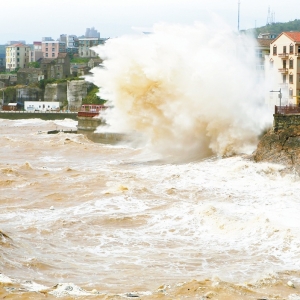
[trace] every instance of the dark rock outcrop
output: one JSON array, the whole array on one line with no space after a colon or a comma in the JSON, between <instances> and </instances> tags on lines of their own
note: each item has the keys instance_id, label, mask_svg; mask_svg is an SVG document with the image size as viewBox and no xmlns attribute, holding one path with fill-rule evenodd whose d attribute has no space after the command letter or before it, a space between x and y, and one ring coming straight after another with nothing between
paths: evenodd
<instances>
[{"instance_id":1,"label":"dark rock outcrop","mask_svg":"<svg viewBox=\"0 0 300 300\"><path fill-rule=\"evenodd\" d=\"M300 126L290 126L290 127L275 131L272 129L267 132L261 139L254 154L254 160L257 162L268 162L282 164L289 167L294 168L300 174Z\"/></svg>"}]
</instances>

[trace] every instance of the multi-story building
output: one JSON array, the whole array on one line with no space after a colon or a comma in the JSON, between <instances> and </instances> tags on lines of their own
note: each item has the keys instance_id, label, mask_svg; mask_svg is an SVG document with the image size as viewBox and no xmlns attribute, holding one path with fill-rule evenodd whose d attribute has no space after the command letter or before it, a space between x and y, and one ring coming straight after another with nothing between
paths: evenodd
<instances>
[{"instance_id":1,"label":"multi-story building","mask_svg":"<svg viewBox=\"0 0 300 300\"><path fill-rule=\"evenodd\" d=\"M85 37L82 37L78 38L78 45L79 43L78 53L79 57L85 57L87 58L98 57L97 53L93 50L91 48L104 43L106 39L96 38Z\"/></svg>"},{"instance_id":2,"label":"multi-story building","mask_svg":"<svg viewBox=\"0 0 300 300\"><path fill-rule=\"evenodd\" d=\"M270 66L278 75L278 88L281 88L282 94L282 101L281 105L286 105L295 104L299 105L300 101L300 32L283 32L275 39L274 39L270 45ZM277 87L273 88L277 89Z\"/></svg>"},{"instance_id":3,"label":"multi-story building","mask_svg":"<svg viewBox=\"0 0 300 300\"><path fill-rule=\"evenodd\" d=\"M69 54L65 53L59 53L57 57L58 58L45 58L40 61L42 73L44 75L44 79L52 79L50 78L58 79L62 79L70 77L70 59Z\"/></svg>"},{"instance_id":4,"label":"multi-story building","mask_svg":"<svg viewBox=\"0 0 300 300\"><path fill-rule=\"evenodd\" d=\"M42 42L35 41L34 43L33 41L33 49L30 50L29 61L30 62L35 62L42 58L43 58L42 46Z\"/></svg>"},{"instance_id":5,"label":"multi-story building","mask_svg":"<svg viewBox=\"0 0 300 300\"><path fill-rule=\"evenodd\" d=\"M50 38L43 38L42 45L43 58L55 58L57 57L59 53L65 53L66 51L66 44L65 42L50 40Z\"/></svg>"},{"instance_id":6,"label":"multi-story building","mask_svg":"<svg viewBox=\"0 0 300 300\"><path fill-rule=\"evenodd\" d=\"M10 71L14 71L18 68L25 68L27 65L29 61L29 57L30 47L26 45L19 43L20 44L15 44L7 46L6 49L6 69Z\"/></svg>"}]
</instances>

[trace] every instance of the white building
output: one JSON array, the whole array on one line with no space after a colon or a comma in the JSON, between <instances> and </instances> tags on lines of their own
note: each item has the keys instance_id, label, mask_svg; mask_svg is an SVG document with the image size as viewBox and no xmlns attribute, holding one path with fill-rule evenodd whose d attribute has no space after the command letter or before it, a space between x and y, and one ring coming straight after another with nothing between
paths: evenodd
<instances>
[{"instance_id":1,"label":"white building","mask_svg":"<svg viewBox=\"0 0 300 300\"><path fill-rule=\"evenodd\" d=\"M283 32L275 39L274 39L270 45L270 65L276 77L276 86L273 88L277 90L281 89L282 93L282 105L299 105L300 101L300 32Z\"/></svg>"},{"instance_id":2,"label":"white building","mask_svg":"<svg viewBox=\"0 0 300 300\"><path fill-rule=\"evenodd\" d=\"M29 46L20 43L18 44L14 44L6 47L6 69L10 71L14 71L18 68L25 68L27 65L29 61L30 54L30 50L31 50Z\"/></svg>"},{"instance_id":3,"label":"white building","mask_svg":"<svg viewBox=\"0 0 300 300\"><path fill-rule=\"evenodd\" d=\"M30 112L39 111L55 111L59 110L60 106L59 107L59 102L55 102L37 101L24 101L24 107L25 111L32 111Z\"/></svg>"}]
</instances>

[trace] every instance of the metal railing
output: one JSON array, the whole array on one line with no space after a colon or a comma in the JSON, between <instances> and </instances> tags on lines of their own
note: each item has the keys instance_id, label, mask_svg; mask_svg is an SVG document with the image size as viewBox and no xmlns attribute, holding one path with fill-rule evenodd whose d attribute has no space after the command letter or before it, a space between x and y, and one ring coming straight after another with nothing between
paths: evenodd
<instances>
[{"instance_id":1,"label":"metal railing","mask_svg":"<svg viewBox=\"0 0 300 300\"><path fill-rule=\"evenodd\" d=\"M300 114L300 106L294 105L278 106L275 105L275 114L282 114L286 115L291 114Z\"/></svg>"}]
</instances>

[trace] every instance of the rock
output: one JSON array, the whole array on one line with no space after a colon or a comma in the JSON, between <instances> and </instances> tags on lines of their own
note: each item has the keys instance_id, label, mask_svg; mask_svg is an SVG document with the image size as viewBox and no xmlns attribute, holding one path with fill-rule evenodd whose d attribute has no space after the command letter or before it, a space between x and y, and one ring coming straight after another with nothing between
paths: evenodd
<instances>
[{"instance_id":1,"label":"rock","mask_svg":"<svg viewBox=\"0 0 300 300\"><path fill-rule=\"evenodd\" d=\"M272 129L267 132L261 139L254 154L254 160L257 162L266 162L282 164L286 166L295 168L296 172L300 173L300 126L290 126L290 127L275 131Z\"/></svg>"}]
</instances>

